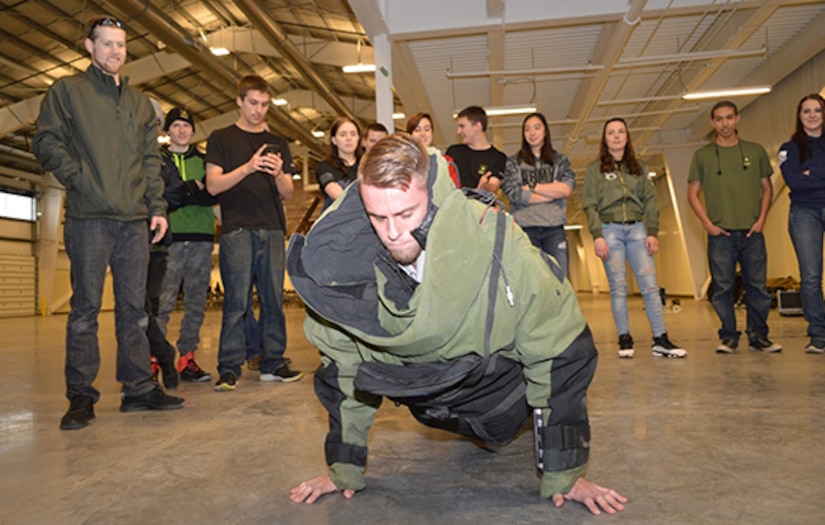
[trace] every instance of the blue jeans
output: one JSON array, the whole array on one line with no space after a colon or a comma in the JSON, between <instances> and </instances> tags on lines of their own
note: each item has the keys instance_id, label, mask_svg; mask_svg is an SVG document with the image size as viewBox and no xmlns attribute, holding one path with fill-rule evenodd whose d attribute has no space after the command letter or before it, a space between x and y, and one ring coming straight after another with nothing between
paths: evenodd
<instances>
[{"instance_id":1,"label":"blue jeans","mask_svg":"<svg viewBox=\"0 0 825 525\"><path fill-rule=\"evenodd\" d=\"M284 257L284 232L274 230L251 230L241 229L222 234L220 240L220 269L225 291L217 370L221 373L229 371L240 377L241 367L245 360L246 348L244 329L244 317L247 311L251 285L254 280L260 303L260 324L263 340L263 352L261 358L261 373L272 373L284 364L283 357L286 345L286 331L283 311Z\"/></svg>"},{"instance_id":2,"label":"blue jeans","mask_svg":"<svg viewBox=\"0 0 825 525\"><path fill-rule=\"evenodd\" d=\"M244 329L246 348L246 360L248 361L257 356L262 355L262 347L261 328L258 319L254 316L253 301L253 290L250 286L248 304L246 313L244 317Z\"/></svg>"},{"instance_id":3,"label":"blue jeans","mask_svg":"<svg viewBox=\"0 0 825 525\"><path fill-rule=\"evenodd\" d=\"M804 319L809 323L807 332L812 342L819 347L825 346L825 305L823 301L822 279L823 275L823 234L825 234L825 208L810 208L791 206L789 217L789 231L797 256L800 270L801 282L801 295Z\"/></svg>"},{"instance_id":4,"label":"blue jeans","mask_svg":"<svg viewBox=\"0 0 825 525\"><path fill-rule=\"evenodd\" d=\"M88 219L66 218L64 229L64 244L69 259L72 294L67 325L65 374L67 390L66 396L70 399L80 396L89 396L96 402L101 394L93 385L100 367L100 354L98 336L98 317L101 307L107 265L111 268L115 300L115 325L117 344L117 379L122 385L122 394L132 396L145 394L155 388L151 378L149 345L147 337L146 291L149 256L148 230L147 221L134 221L126 222L107 219Z\"/></svg>"},{"instance_id":5,"label":"blue jeans","mask_svg":"<svg viewBox=\"0 0 825 525\"><path fill-rule=\"evenodd\" d=\"M747 313L747 335L750 341L768 336L767 319L771 303L771 298L766 287L766 251L763 233L753 233L749 239L746 230L730 230L730 235L708 236L708 259L712 280L712 296L711 301L722 323L718 335L721 340L730 339L737 343L741 332L737 332L733 293L737 261L740 265L745 291L745 301Z\"/></svg>"},{"instance_id":6,"label":"blue jeans","mask_svg":"<svg viewBox=\"0 0 825 525\"><path fill-rule=\"evenodd\" d=\"M173 242L169 249L166 273L163 282L158 319L164 336L167 332L170 315L176 305L181 282L183 279L184 303L184 314L181 322L177 345L180 354L184 355L197 349L200 340L199 333L204 320L207 296L211 276L213 243L202 241Z\"/></svg>"},{"instance_id":7,"label":"blue jeans","mask_svg":"<svg viewBox=\"0 0 825 525\"><path fill-rule=\"evenodd\" d=\"M532 244L546 253L552 256L559 264L562 270L563 275L567 278L568 266L568 251L567 236L563 226L551 227L523 227L524 232L527 234Z\"/></svg>"},{"instance_id":8,"label":"blue jeans","mask_svg":"<svg viewBox=\"0 0 825 525\"><path fill-rule=\"evenodd\" d=\"M625 260L629 261L642 295L646 313L654 337L660 336L666 332L663 316L663 307L656 276L655 260L648 253L646 247L647 230L643 221L628 225L610 223L602 226L602 234L608 246L609 255L604 264L610 288L612 314L619 335L630 333L627 306L628 287Z\"/></svg>"}]
</instances>

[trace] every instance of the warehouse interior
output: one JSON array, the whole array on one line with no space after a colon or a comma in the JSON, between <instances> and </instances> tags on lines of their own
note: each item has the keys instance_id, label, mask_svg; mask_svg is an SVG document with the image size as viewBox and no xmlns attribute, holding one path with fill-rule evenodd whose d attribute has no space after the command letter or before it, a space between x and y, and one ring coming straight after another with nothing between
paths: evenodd
<instances>
[{"instance_id":1,"label":"warehouse interior","mask_svg":"<svg viewBox=\"0 0 825 525\"><path fill-rule=\"evenodd\" d=\"M575 3L537 0L152 0L2 0L0 14L0 325L8 336L1 348L9 366L9 400L0 407L0 503L3 523L142 523L156 518L175 523L542 523L815 523L821 521L824 419L820 408L825 392L825 360L804 353L806 325L802 317L770 312L771 337L786 348L779 356L743 351L731 356L714 355L718 320L706 296L709 283L704 230L687 203L687 174L693 152L713 139L709 111L716 99L687 100L686 94L741 88L769 88L769 92L733 97L741 112L740 137L764 145L774 166L772 203L765 229L769 279L799 280L799 269L788 231L789 192L776 165L776 152L794 131L796 102L807 93L825 93L825 2L804 0L584 0ZM423 111L434 117L434 145L443 150L456 141L454 113L469 104L516 112L490 118L489 141L510 156L519 148L524 107L546 114L555 148L570 157L578 183L568 202L569 276L602 355L589 398L593 438L591 479L628 495L628 510L615 517L595 517L574 503L557 510L538 498L530 432L524 432L508 447L494 454L462 439L418 425L407 412L385 401L372 436L368 489L348 501L334 494L309 507L289 503L289 487L322 471L326 415L313 393L311 373L320 359L303 334L301 302L288 293L288 355L307 376L298 385L264 385L245 371L238 391L224 396L203 385L183 384L177 392L187 399L185 410L166 414L118 414L111 285L107 287L99 327L103 361L97 383L103 394L95 423L78 433L60 432L57 423L67 404L63 395L64 337L71 288L62 232L64 189L33 157L32 144L42 95L56 79L85 70L91 62L83 45L85 19L105 12L127 24L128 58L123 75L165 109L187 107L197 122L195 140L205 148L209 133L238 120L234 85L243 74L262 75L274 91L268 126L288 141L297 166L295 197L285 203L289 233L309 229L321 206L313 166L327 154L330 124L340 115L402 131L408 116ZM627 120L636 150L650 168L661 211L657 276L667 296L666 320L672 337L690 352L686 360L664 360L640 351L634 361L617 360L606 273L595 254L580 200L585 167L597 157L603 122L616 115ZM220 303L215 298L202 331L202 361L214 369L220 326ZM640 348L650 343L640 297L631 298L631 323ZM374 64L374 72L344 73L343 66ZM221 280L215 263L213 285Z\"/></svg>"}]
</instances>

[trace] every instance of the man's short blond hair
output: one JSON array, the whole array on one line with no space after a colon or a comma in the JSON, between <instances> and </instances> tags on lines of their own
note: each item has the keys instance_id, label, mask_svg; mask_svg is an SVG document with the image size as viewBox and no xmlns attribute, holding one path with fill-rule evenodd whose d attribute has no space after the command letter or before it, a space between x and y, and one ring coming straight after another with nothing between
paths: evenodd
<instances>
[{"instance_id":1,"label":"man's short blond hair","mask_svg":"<svg viewBox=\"0 0 825 525\"><path fill-rule=\"evenodd\" d=\"M406 190L412 185L413 181L420 185L426 185L429 168L429 156L426 151L410 134L399 132L387 136L378 142L362 157L358 171L358 184L386 188L400 188Z\"/></svg>"}]
</instances>

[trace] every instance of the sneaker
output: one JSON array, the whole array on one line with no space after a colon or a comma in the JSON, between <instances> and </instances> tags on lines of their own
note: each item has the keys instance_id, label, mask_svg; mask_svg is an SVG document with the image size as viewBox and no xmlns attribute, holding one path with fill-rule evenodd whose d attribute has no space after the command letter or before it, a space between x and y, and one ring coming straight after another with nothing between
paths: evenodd
<instances>
[{"instance_id":1,"label":"sneaker","mask_svg":"<svg viewBox=\"0 0 825 525\"><path fill-rule=\"evenodd\" d=\"M73 397L70 401L70 406L68 410L61 420L60 425L60 429L65 430L73 430L82 428L88 425L89 421L95 418L93 406L94 402L90 396L82 396Z\"/></svg>"},{"instance_id":2,"label":"sneaker","mask_svg":"<svg viewBox=\"0 0 825 525\"><path fill-rule=\"evenodd\" d=\"M805 347L805 352L809 354L821 354L825 353L825 345L821 344L818 345L812 341L812 342Z\"/></svg>"},{"instance_id":3,"label":"sneaker","mask_svg":"<svg viewBox=\"0 0 825 525\"><path fill-rule=\"evenodd\" d=\"M716 354L733 354L738 346L738 342L732 339L723 339L719 345L716 349Z\"/></svg>"},{"instance_id":4,"label":"sneaker","mask_svg":"<svg viewBox=\"0 0 825 525\"><path fill-rule=\"evenodd\" d=\"M782 346L778 344L773 342L766 338L761 338L753 340L749 344L750 350L759 351L768 353L772 353L781 352L783 348Z\"/></svg>"},{"instance_id":5,"label":"sneaker","mask_svg":"<svg viewBox=\"0 0 825 525\"><path fill-rule=\"evenodd\" d=\"M154 356L150 356L150 366L152 378L152 381L159 385L159 381L160 367L157 358Z\"/></svg>"},{"instance_id":6,"label":"sneaker","mask_svg":"<svg viewBox=\"0 0 825 525\"><path fill-rule=\"evenodd\" d=\"M292 370L285 364L273 372L262 372L259 379L263 382L294 382L300 380L303 376L302 372L298 371Z\"/></svg>"},{"instance_id":7,"label":"sneaker","mask_svg":"<svg viewBox=\"0 0 825 525\"><path fill-rule=\"evenodd\" d=\"M260 354L247 360L247 369L249 370L260 371L260 362L261 358ZM288 357L284 357L283 360L284 364L288 366L292 364L292 360Z\"/></svg>"},{"instance_id":8,"label":"sneaker","mask_svg":"<svg viewBox=\"0 0 825 525\"><path fill-rule=\"evenodd\" d=\"M688 354L685 350L679 347L669 340L667 333L663 333L660 337L654 337L654 342L652 346L652 352L654 356L657 356L673 358L683 358Z\"/></svg>"},{"instance_id":9,"label":"sneaker","mask_svg":"<svg viewBox=\"0 0 825 525\"><path fill-rule=\"evenodd\" d=\"M618 356L621 358L633 358L635 353L634 347L634 343L633 339L630 334L621 334L619 337L619 345Z\"/></svg>"},{"instance_id":10,"label":"sneaker","mask_svg":"<svg viewBox=\"0 0 825 525\"><path fill-rule=\"evenodd\" d=\"M120 408L120 412L128 412L148 410L170 410L183 408L184 403L184 399L166 394L158 385L154 388L145 394L134 396L123 396Z\"/></svg>"},{"instance_id":11,"label":"sneaker","mask_svg":"<svg viewBox=\"0 0 825 525\"><path fill-rule=\"evenodd\" d=\"M178 369L180 373L180 380L188 382L206 382L211 381L212 377L209 373L204 371L194 360L194 352L188 352L188 353L180 357L178 361Z\"/></svg>"},{"instance_id":12,"label":"sneaker","mask_svg":"<svg viewBox=\"0 0 825 525\"><path fill-rule=\"evenodd\" d=\"M248 370L259 371L260 369L260 355L256 355L247 361L247 368Z\"/></svg>"},{"instance_id":13,"label":"sneaker","mask_svg":"<svg viewBox=\"0 0 825 525\"><path fill-rule=\"evenodd\" d=\"M231 391L235 390L238 382L238 377L233 373L228 371L223 373L222 373L214 388L214 390L219 392L224 391Z\"/></svg>"}]
</instances>

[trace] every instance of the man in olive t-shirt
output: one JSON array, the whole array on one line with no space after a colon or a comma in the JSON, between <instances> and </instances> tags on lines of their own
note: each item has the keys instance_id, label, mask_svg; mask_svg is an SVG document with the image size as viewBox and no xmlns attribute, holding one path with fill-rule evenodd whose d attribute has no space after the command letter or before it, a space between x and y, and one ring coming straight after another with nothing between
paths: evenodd
<instances>
[{"instance_id":1,"label":"man in olive t-shirt","mask_svg":"<svg viewBox=\"0 0 825 525\"><path fill-rule=\"evenodd\" d=\"M747 333L750 349L765 352L779 352L783 347L768 340L767 318L772 301L766 287L766 249L762 232L772 197L771 175L772 169L766 152L761 145L739 139L736 127L740 119L738 108L731 101L720 101L711 109L711 122L716 132L715 141L694 153L689 175L688 201L708 234L708 259L712 280L712 303L722 323L718 334L721 341L715 352L723 354L733 353L738 345L740 333L736 326L733 291L737 261L740 266L745 289L745 300L747 308ZM700 190L704 195L704 207L699 197Z\"/></svg>"}]
</instances>

